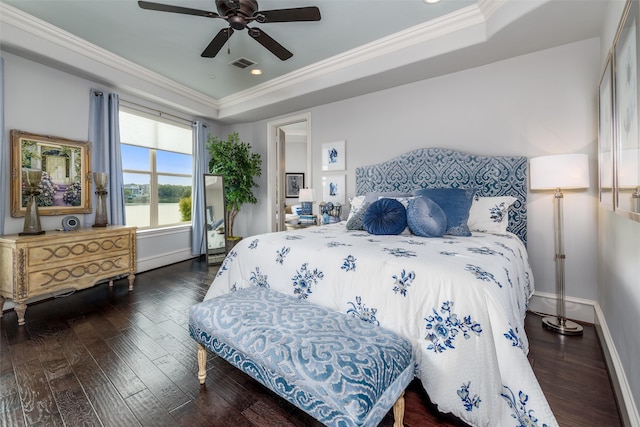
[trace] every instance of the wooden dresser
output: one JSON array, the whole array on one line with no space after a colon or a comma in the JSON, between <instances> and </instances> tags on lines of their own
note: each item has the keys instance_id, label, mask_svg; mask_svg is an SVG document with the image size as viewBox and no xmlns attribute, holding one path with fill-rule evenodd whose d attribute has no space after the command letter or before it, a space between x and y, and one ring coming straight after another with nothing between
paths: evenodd
<instances>
[{"instance_id":1,"label":"wooden dresser","mask_svg":"<svg viewBox=\"0 0 640 427\"><path fill-rule=\"evenodd\" d=\"M64 290L89 288L102 280L109 279L109 286L113 286L113 278L119 275L128 274L129 290L133 289L136 265L136 227L116 226L109 226L98 228L84 228L74 231L48 231L44 234L23 236L17 234L0 236L0 316L6 298L12 299L16 305L15 310L18 316L18 324L23 326L27 301L36 296Z\"/></svg>"}]
</instances>

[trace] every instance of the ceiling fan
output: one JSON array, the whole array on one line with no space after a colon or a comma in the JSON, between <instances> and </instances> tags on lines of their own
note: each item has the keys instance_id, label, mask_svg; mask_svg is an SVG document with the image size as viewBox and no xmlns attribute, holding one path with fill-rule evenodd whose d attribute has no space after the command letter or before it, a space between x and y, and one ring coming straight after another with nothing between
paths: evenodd
<instances>
[{"instance_id":1,"label":"ceiling fan","mask_svg":"<svg viewBox=\"0 0 640 427\"><path fill-rule=\"evenodd\" d=\"M260 11L256 0L215 0L218 13L202 10L145 1L138 1L138 5L143 9L192 15L210 18L218 18L226 20L230 26L219 31L202 53L201 56L210 58L215 57L220 50L229 39L235 30L247 29L249 35L280 59L284 61L290 58L293 54L259 28L249 27L249 23L256 22L261 24L266 23L298 22L303 21L319 21L321 18L319 9L315 6L307 7L268 10Z\"/></svg>"}]
</instances>

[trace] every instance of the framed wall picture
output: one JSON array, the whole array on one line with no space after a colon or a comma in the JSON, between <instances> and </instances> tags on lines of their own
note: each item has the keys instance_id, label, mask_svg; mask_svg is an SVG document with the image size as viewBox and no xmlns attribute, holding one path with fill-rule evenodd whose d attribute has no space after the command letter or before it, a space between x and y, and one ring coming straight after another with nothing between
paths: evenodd
<instances>
[{"instance_id":1,"label":"framed wall picture","mask_svg":"<svg viewBox=\"0 0 640 427\"><path fill-rule=\"evenodd\" d=\"M345 170L346 165L345 140L331 142L322 144L322 171L332 171Z\"/></svg>"},{"instance_id":2,"label":"framed wall picture","mask_svg":"<svg viewBox=\"0 0 640 427\"><path fill-rule=\"evenodd\" d=\"M86 141L76 141L58 137L38 135L11 129L11 216L16 217L22 217L26 215L26 198L24 188L23 171L35 169L43 172L37 197L39 215L53 215L87 213L91 213L91 194L90 143Z\"/></svg>"},{"instance_id":3,"label":"framed wall picture","mask_svg":"<svg viewBox=\"0 0 640 427\"><path fill-rule=\"evenodd\" d=\"M326 175L322 177L323 197L322 201L325 202L339 203L344 206L346 198L345 196L346 190L345 179L345 175Z\"/></svg>"},{"instance_id":4,"label":"framed wall picture","mask_svg":"<svg viewBox=\"0 0 640 427\"><path fill-rule=\"evenodd\" d=\"M285 179L286 185L285 198L298 198L300 189L304 188L304 173L285 173Z\"/></svg>"},{"instance_id":5,"label":"framed wall picture","mask_svg":"<svg viewBox=\"0 0 640 427\"><path fill-rule=\"evenodd\" d=\"M614 202L616 212L640 222L640 159L639 120L638 51L640 46L638 26L639 10L638 1L634 0L627 3L614 45L614 81L615 153L614 168L615 172L614 191L615 195Z\"/></svg>"},{"instance_id":6,"label":"framed wall picture","mask_svg":"<svg viewBox=\"0 0 640 427\"><path fill-rule=\"evenodd\" d=\"M600 203L610 209L614 209L614 144L613 121L613 89L612 58L609 54L599 85L599 95L598 148L599 176L599 195Z\"/></svg>"}]
</instances>

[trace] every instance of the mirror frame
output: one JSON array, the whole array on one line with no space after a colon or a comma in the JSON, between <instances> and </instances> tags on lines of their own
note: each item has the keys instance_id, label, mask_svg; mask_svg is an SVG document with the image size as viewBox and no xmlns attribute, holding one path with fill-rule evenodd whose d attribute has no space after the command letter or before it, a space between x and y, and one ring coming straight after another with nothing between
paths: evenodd
<instances>
[{"instance_id":1,"label":"mirror frame","mask_svg":"<svg viewBox=\"0 0 640 427\"><path fill-rule=\"evenodd\" d=\"M59 137L40 135L25 132L13 129L10 133L11 141L11 217L24 217L26 213L26 204L22 189L23 184L21 171L26 168L38 169L47 172L44 151L63 152L58 157L67 158L67 169L75 168L74 172L75 176L72 184L79 184L79 187L70 187L65 195L73 198L73 203L69 204L66 200L64 205L38 205L39 215L55 215L92 213L91 200L91 187L92 183L91 168L91 144L87 141L77 141ZM70 158L69 153L74 154ZM52 199L53 194L49 194Z\"/></svg>"},{"instance_id":2,"label":"mirror frame","mask_svg":"<svg viewBox=\"0 0 640 427\"><path fill-rule=\"evenodd\" d=\"M204 214L204 219L203 223L204 231L207 264L220 264L226 256L226 201L224 195L224 179L222 175L205 173L207 174L203 174ZM213 203L210 199L207 188L208 178L216 177L220 182L220 199L217 203ZM213 229L209 229L210 223L216 212L215 206L222 205L222 217L223 233L218 233ZM210 232L214 231L216 236L222 236L222 245L211 249L209 248L210 238Z\"/></svg>"}]
</instances>

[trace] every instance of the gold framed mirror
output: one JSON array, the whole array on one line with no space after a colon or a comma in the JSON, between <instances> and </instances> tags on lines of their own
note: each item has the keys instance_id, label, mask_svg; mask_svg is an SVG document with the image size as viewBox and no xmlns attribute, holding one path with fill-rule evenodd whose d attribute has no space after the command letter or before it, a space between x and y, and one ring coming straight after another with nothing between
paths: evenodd
<instances>
[{"instance_id":1,"label":"gold framed mirror","mask_svg":"<svg viewBox=\"0 0 640 427\"><path fill-rule=\"evenodd\" d=\"M91 176L90 159L91 144L87 141L76 141L58 137L38 135L16 130L11 130L11 166L12 174L11 197L11 216L16 217L23 217L26 213L27 199L24 191L23 170L34 170L43 172L37 197L39 215L55 215L88 213L92 212L91 201Z\"/></svg>"}]
</instances>

